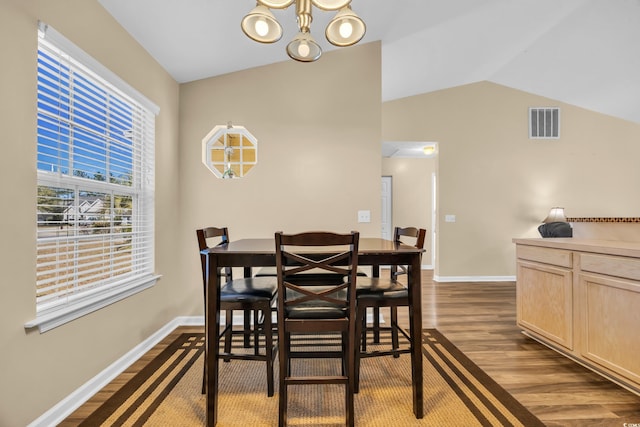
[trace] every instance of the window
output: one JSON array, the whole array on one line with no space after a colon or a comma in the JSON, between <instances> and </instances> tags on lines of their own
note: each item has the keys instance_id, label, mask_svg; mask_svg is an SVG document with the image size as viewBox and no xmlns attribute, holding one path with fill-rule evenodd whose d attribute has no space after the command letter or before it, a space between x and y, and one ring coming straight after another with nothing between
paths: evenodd
<instances>
[{"instance_id":1,"label":"window","mask_svg":"<svg viewBox=\"0 0 640 427\"><path fill-rule=\"evenodd\" d=\"M232 126L230 122L227 126L218 125L214 127L202 141L203 155L202 161L209 170L213 172L216 177L226 179L241 178L247 175L257 163L258 146L256 138L245 128L241 126Z\"/></svg>"},{"instance_id":2,"label":"window","mask_svg":"<svg viewBox=\"0 0 640 427\"><path fill-rule=\"evenodd\" d=\"M47 330L151 286L155 282L154 269L154 152L156 107L48 26L41 24L38 38L37 87L37 260L36 295L37 318L24 327L39 326L41 332Z\"/></svg>"}]
</instances>

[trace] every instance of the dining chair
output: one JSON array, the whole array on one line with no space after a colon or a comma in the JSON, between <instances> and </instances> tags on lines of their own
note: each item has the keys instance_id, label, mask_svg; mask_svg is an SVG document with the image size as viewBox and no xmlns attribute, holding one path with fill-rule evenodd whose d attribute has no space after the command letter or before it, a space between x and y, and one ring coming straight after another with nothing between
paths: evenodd
<instances>
[{"instance_id":1,"label":"dining chair","mask_svg":"<svg viewBox=\"0 0 640 427\"><path fill-rule=\"evenodd\" d=\"M280 375L279 382L279 427L287 426L287 410L288 386L307 384L339 384L345 386L345 414L347 426L354 426L354 407L353 384L355 368L356 334L355 322L356 318L355 291L358 257L359 233L306 232L297 234L284 234L278 231L275 236L278 290L277 297L278 338ZM292 369L292 359L321 358L338 357L341 363L340 373L332 375L310 375ZM310 334L323 335L336 333L340 339L340 350L331 353L324 348L292 348L292 337ZM330 282L323 280L315 281L307 277L299 280L301 275L309 271L337 274L343 279Z\"/></svg>"},{"instance_id":2,"label":"dining chair","mask_svg":"<svg viewBox=\"0 0 640 427\"><path fill-rule=\"evenodd\" d=\"M227 267L218 269L218 274L226 279L220 289L220 309L225 311L225 325L218 338L224 337L224 351L219 353L219 357L228 363L231 359L250 360L257 360L266 362L267 377L267 393L269 397L274 396L274 360L277 348L273 343L272 311L274 306L277 287L277 280L273 277L249 278L233 279L232 268ZM205 308L207 291L206 284L206 257L201 251L214 247L227 244L229 240L228 228L207 227L196 231L199 246L202 271ZM243 334L244 338L244 347L250 347L248 339L253 335L253 354L246 352L232 352L232 345L233 335ZM234 330L233 323L233 310L244 312L244 327L240 330ZM202 393L205 394L206 368L206 359L203 378ZM264 352L261 352L260 339L261 331L264 338ZM253 328L251 324L251 314L253 314Z\"/></svg>"},{"instance_id":3,"label":"dining chair","mask_svg":"<svg viewBox=\"0 0 640 427\"><path fill-rule=\"evenodd\" d=\"M399 276L408 273L408 267L403 265L390 265L390 277L358 277L356 290L357 298L357 329L356 333L360 340L360 344L357 348L355 360L355 370L354 393L359 391L360 358L392 355L397 358L401 353L410 353L412 344L410 337L405 330L398 326L397 313L397 307L409 307L408 288L398 280ZM395 227L393 241L400 243L409 244L423 250L427 230L413 227ZM374 334L374 342L378 342L379 332L385 329L390 330L391 336L391 350L378 350L367 351L367 331L371 330ZM389 307L390 316L389 326L384 328L380 326L379 317L379 309ZM367 328L367 311L370 307L374 311L372 328ZM399 343L400 333L409 341L410 347L401 349ZM379 266L373 270L379 273Z\"/></svg>"}]
</instances>

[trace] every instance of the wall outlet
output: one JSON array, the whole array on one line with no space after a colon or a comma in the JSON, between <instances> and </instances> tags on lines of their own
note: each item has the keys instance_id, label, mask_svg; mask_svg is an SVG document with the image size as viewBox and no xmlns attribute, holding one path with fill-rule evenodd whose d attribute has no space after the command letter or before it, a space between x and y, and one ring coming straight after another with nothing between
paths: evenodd
<instances>
[{"instance_id":1,"label":"wall outlet","mask_svg":"<svg viewBox=\"0 0 640 427\"><path fill-rule=\"evenodd\" d=\"M369 210L359 210L358 213L358 222L361 223L369 223L371 220L371 215Z\"/></svg>"},{"instance_id":2,"label":"wall outlet","mask_svg":"<svg viewBox=\"0 0 640 427\"><path fill-rule=\"evenodd\" d=\"M456 216L451 214L447 214L449 215L445 215L445 222L449 222L452 223L456 222Z\"/></svg>"}]
</instances>

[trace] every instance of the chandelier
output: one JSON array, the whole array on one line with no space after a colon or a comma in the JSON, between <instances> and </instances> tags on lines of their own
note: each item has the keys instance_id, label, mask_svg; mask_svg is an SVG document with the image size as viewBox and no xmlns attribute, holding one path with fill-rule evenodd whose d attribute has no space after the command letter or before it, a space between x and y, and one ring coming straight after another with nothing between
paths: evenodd
<instances>
[{"instance_id":1,"label":"chandelier","mask_svg":"<svg viewBox=\"0 0 640 427\"><path fill-rule=\"evenodd\" d=\"M295 2L297 21L299 32L296 36L287 46L286 51L292 59L303 62L313 62L320 58L323 50L312 37L310 31L312 19L312 6L327 11L339 11L326 27L325 34L327 40L332 44L339 47L351 46L359 42L364 36L366 29L365 23L352 11L350 6L351 0L257 0L257 6L243 18L241 25L243 32L252 40L263 43L275 43L282 37L282 27L276 19L270 9L286 9Z\"/></svg>"}]
</instances>

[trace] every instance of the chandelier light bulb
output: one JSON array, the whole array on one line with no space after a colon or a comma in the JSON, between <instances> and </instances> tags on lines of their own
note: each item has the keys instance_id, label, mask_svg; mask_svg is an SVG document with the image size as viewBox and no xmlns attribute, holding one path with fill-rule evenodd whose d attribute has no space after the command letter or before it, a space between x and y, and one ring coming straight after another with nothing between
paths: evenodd
<instances>
[{"instance_id":1,"label":"chandelier light bulb","mask_svg":"<svg viewBox=\"0 0 640 427\"><path fill-rule=\"evenodd\" d=\"M321 47L314 40L310 33L306 32L301 32L286 46L287 54L293 59L303 62L313 62L320 58L322 51Z\"/></svg>"},{"instance_id":2,"label":"chandelier light bulb","mask_svg":"<svg viewBox=\"0 0 640 427\"><path fill-rule=\"evenodd\" d=\"M269 27L268 24L264 18L260 18L256 20L255 25L255 29L256 33L263 37L267 35L269 31Z\"/></svg>"},{"instance_id":3,"label":"chandelier light bulb","mask_svg":"<svg viewBox=\"0 0 640 427\"><path fill-rule=\"evenodd\" d=\"M279 40L282 35L282 28L269 9L258 2L258 5L247 15L242 19L241 24L242 31L250 38L255 41L262 43L273 43Z\"/></svg>"},{"instance_id":4,"label":"chandelier light bulb","mask_svg":"<svg viewBox=\"0 0 640 427\"><path fill-rule=\"evenodd\" d=\"M309 44L305 42L301 42L298 47L298 55L305 58L309 56L310 50Z\"/></svg>"},{"instance_id":5,"label":"chandelier light bulb","mask_svg":"<svg viewBox=\"0 0 640 427\"><path fill-rule=\"evenodd\" d=\"M327 40L335 46L344 47L353 45L357 43L363 38L366 31L366 27L363 21L351 10L350 6L346 6L338 12L326 27L325 34Z\"/></svg>"},{"instance_id":6,"label":"chandelier light bulb","mask_svg":"<svg viewBox=\"0 0 640 427\"><path fill-rule=\"evenodd\" d=\"M342 37L346 39L347 38L351 36L353 32L353 28L352 24L348 21L347 20L343 20L339 27L339 32L341 36Z\"/></svg>"}]
</instances>

